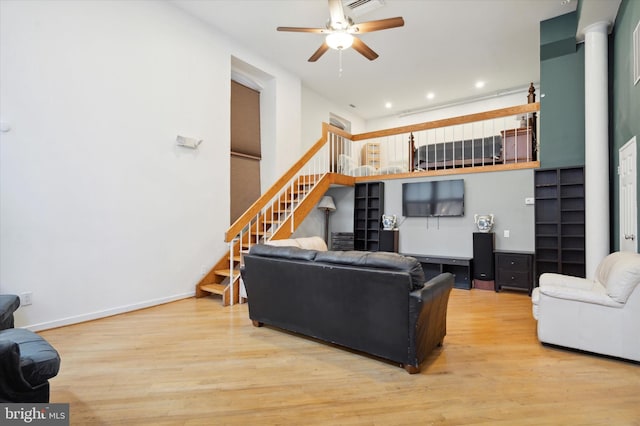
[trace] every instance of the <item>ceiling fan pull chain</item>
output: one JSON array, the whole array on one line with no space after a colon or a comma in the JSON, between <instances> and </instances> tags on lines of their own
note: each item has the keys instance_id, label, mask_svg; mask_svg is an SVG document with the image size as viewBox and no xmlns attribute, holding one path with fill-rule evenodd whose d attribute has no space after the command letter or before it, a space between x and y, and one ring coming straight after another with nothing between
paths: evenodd
<instances>
[{"instance_id":1,"label":"ceiling fan pull chain","mask_svg":"<svg viewBox=\"0 0 640 426\"><path fill-rule=\"evenodd\" d=\"M342 64L342 56L343 50L341 49L339 49L339 78L341 78L343 69Z\"/></svg>"}]
</instances>

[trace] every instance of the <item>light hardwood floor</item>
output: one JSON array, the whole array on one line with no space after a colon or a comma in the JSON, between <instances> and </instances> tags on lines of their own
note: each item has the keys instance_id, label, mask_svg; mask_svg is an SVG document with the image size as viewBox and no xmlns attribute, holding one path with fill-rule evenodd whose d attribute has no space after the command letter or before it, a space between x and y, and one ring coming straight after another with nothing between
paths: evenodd
<instances>
[{"instance_id":1,"label":"light hardwood floor","mask_svg":"<svg viewBox=\"0 0 640 426\"><path fill-rule=\"evenodd\" d=\"M205 424L280 425L336 424L347 425L573 425L577 424L640 425L640 365L543 346L538 343L528 295L519 293L453 289L449 305L448 332L443 345L423 363L421 374L412 375L392 364L267 327L252 327L245 304L222 308L218 298L189 299L100 320L41 332L59 351L63 360L59 375L51 381L51 402L70 403L71 425Z\"/></svg>"}]
</instances>

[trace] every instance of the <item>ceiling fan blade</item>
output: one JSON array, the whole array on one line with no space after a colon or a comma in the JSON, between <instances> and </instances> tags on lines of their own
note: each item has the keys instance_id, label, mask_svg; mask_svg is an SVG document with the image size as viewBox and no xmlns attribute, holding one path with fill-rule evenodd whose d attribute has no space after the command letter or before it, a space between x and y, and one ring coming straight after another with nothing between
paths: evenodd
<instances>
[{"instance_id":1,"label":"ceiling fan blade","mask_svg":"<svg viewBox=\"0 0 640 426\"><path fill-rule=\"evenodd\" d=\"M314 62L318 60L328 49L329 51L329 47L325 41L308 60L308 62Z\"/></svg>"},{"instance_id":2,"label":"ceiling fan blade","mask_svg":"<svg viewBox=\"0 0 640 426\"><path fill-rule=\"evenodd\" d=\"M355 33L364 33L382 30L404 26L404 21L402 17L397 17L393 18L389 18L380 20L371 21L355 24L352 28Z\"/></svg>"},{"instance_id":3,"label":"ceiling fan blade","mask_svg":"<svg viewBox=\"0 0 640 426\"><path fill-rule=\"evenodd\" d=\"M371 61L376 59L379 55L374 51L360 39L356 37L354 37L352 48L364 56Z\"/></svg>"},{"instance_id":4,"label":"ceiling fan blade","mask_svg":"<svg viewBox=\"0 0 640 426\"><path fill-rule=\"evenodd\" d=\"M345 20L346 21L341 0L328 0L329 5L330 17L330 21L333 26L337 23L340 23L346 26ZM338 25L341 26L343 25Z\"/></svg>"},{"instance_id":5,"label":"ceiling fan blade","mask_svg":"<svg viewBox=\"0 0 640 426\"><path fill-rule=\"evenodd\" d=\"M277 31L294 32L320 33L325 33L330 32L325 28L317 28L297 27L277 27Z\"/></svg>"}]
</instances>

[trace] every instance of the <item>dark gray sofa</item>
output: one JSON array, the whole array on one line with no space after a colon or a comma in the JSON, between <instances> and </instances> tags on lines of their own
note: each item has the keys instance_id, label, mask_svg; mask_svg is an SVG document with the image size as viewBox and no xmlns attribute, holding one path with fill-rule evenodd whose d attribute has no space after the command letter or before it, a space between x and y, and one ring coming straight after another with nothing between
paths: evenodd
<instances>
[{"instance_id":1,"label":"dark gray sofa","mask_svg":"<svg viewBox=\"0 0 640 426\"><path fill-rule=\"evenodd\" d=\"M490 137L422 145L415 150L413 159L414 163L414 170L425 170L454 167L487 165L500 164L503 162L503 143L500 135Z\"/></svg>"},{"instance_id":2,"label":"dark gray sofa","mask_svg":"<svg viewBox=\"0 0 640 426\"><path fill-rule=\"evenodd\" d=\"M453 285L453 275L445 272L426 283L420 263L416 259L394 253L349 251L344 252L307 250L295 247L278 247L256 244L244 258L244 266L241 271L248 298L249 315L255 326L266 324L360 351L398 363L410 373L420 372L420 364L435 347L442 345L446 332L446 317L449 294Z\"/></svg>"}]
</instances>

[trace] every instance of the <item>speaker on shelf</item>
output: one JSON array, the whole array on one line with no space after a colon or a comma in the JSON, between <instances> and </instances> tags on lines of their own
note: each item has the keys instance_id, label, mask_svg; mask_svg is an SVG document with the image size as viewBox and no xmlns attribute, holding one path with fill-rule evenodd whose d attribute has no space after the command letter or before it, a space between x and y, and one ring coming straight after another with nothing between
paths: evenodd
<instances>
[{"instance_id":1,"label":"speaker on shelf","mask_svg":"<svg viewBox=\"0 0 640 426\"><path fill-rule=\"evenodd\" d=\"M475 279L487 281L494 280L494 247L495 233L487 233L477 232L473 234L473 275Z\"/></svg>"}]
</instances>

